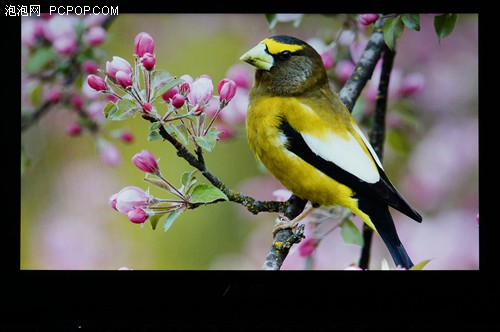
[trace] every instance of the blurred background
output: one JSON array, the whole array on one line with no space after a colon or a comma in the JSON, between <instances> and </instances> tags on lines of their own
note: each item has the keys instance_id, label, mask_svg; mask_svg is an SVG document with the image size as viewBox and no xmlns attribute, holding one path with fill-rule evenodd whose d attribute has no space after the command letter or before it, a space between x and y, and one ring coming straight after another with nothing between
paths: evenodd
<instances>
[{"instance_id":1,"label":"blurred background","mask_svg":"<svg viewBox=\"0 0 500 332\"><path fill-rule=\"evenodd\" d=\"M50 112L22 134L22 145L31 163L21 176L21 245L20 268L28 270L116 270L124 267L135 270L260 270L271 244L275 214L264 213L253 215L240 206L230 202L214 204L188 211L179 217L168 231L164 232L161 225L154 231L148 222L142 225L134 224L108 205L109 197L127 185L148 189L142 173L131 162L132 155L146 148L158 158L163 175L178 186L181 173L191 170L187 163L176 155L172 146L164 141L148 142L148 123L139 117L105 124L109 129L127 127L136 139L130 144L117 144L121 161L115 166L109 166L99 158L94 140L89 136L69 137L65 129L77 116L60 108ZM412 97L389 102L387 143L384 148L384 165L389 178L423 217L423 222L419 224L392 210L401 240L415 263L430 259L425 270L479 270L478 152L478 17L472 14L460 14L453 33L439 41L434 31L432 15L421 15L421 31L405 30L398 42L391 85L401 84L404 78L416 73L426 81ZM177 76L187 74L195 78L203 74L209 75L215 84L225 77L232 66L240 63L239 56L271 34L289 34L304 40L334 40L343 24L338 16L305 14L298 28L291 22L280 22L271 32L264 14L119 14L109 27L104 48L108 61L114 56L120 56L133 63L134 39L139 32L148 32L155 40L156 67ZM220 141L213 152L205 154L208 168L229 187L260 200L276 199L272 192L281 188L256 162L247 144L243 124L233 125L234 137ZM345 269L359 258L360 247L343 242L338 228L327 234L310 257L303 257L295 245L282 269ZM392 261L382 241L374 235L370 269L381 269L385 259L393 269ZM359 101L356 111L361 120L370 115L368 102ZM334 68L340 62L334 55ZM357 227L362 224L354 218Z\"/></svg>"}]
</instances>

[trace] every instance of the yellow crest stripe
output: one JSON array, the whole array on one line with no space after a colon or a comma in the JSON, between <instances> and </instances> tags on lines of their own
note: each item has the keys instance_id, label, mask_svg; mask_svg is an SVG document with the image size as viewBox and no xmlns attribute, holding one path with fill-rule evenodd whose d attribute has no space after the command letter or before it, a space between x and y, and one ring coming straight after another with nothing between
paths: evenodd
<instances>
[{"instance_id":1,"label":"yellow crest stripe","mask_svg":"<svg viewBox=\"0 0 500 332\"><path fill-rule=\"evenodd\" d=\"M284 51L288 51L292 52L292 53L303 49L304 45L291 44L281 43L276 41L276 40L269 38L268 38L261 41L260 44L265 44L269 53L275 55L273 54L278 54Z\"/></svg>"}]
</instances>

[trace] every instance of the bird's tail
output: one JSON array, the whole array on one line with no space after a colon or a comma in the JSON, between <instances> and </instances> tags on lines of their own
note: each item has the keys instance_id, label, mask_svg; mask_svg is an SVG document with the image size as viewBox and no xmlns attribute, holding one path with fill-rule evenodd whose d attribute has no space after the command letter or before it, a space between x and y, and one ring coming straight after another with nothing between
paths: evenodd
<instances>
[{"instance_id":1,"label":"bird's tail","mask_svg":"<svg viewBox=\"0 0 500 332\"><path fill-rule=\"evenodd\" d=\"M379 234L383 240L391 255L396 265L409 269L414 265L399 238L391 215L389 209L386 205L374 205L369 203L367 204L359 204L362 211L369 215L372 222L375 226Z\"/></svg>"}]
</instances>

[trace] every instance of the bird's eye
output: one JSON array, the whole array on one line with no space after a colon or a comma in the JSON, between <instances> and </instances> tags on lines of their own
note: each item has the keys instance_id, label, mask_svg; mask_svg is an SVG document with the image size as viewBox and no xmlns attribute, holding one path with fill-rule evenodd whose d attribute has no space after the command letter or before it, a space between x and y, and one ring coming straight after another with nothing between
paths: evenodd
<instances>
[{"instance_id":1,"label":"bird's eye","mask_svg":"<svg viewBox=\"0 0 500 332\"><path fill-rule=\"evenodd\" d=\"M291 56L292 55L290 51L284 51L280 53L279 54L280 59L284 60L288 60Z\"/></svg>"}]
</instances>

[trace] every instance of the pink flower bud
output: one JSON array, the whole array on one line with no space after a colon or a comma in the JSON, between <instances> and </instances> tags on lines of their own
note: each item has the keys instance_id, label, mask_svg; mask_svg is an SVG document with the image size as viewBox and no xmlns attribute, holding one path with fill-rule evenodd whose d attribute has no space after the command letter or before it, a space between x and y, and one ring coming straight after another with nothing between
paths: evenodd
<instances>
[{"instance_id":1,"label":"pink flower bud","mask_svg":"<svg viewBox=\"0 0 500 332\"><path fill-rule=\"evenodd\" d=\"M66 130L67 134L71 136L78 136L81 134L82 130L81 126L77 123L73 123L69 125Z\"/></svg>"},{"instance_id":2,"label":"pink flower bud","mask_svg":"<svg viewBox=\"0 0 500 332\"><path fill-rule=\"evenodd\" d=\"M193 111L192 109L192 112L195 116L199 116L203 114L205 110L205 108L201 105L197 105Z\"/></svg>"},{"instance_id":3,"label":"pink flower bud","mask_svg":"<svg viewBox=\"0 0 500 332\"><path fill-rule=\"evenodd\" d=\"M184 95L188 95L186 94L189 93L190 89L190 85L194 82L193 78L189 75L185 74L180 77L180 79L184 80L184 82L180 84L179 89L180 89L180 93Z\"/></svg>"},{"instance_id":4,"label":"pink flower bud","mask_svg":"<svg viewBox=\"0 0 500 332\"><path fill-rule=\"evenodd\" d=\"M416 95L417 94L424 90L425 84L425 77L423 74L419 73L413 73L404 77L400 87L400 91L403 95L408 96Z\"/></svg>"},{"instance_id":5,"label":"pink flower bud","mask_svg":"<svg viewBox=\"0 0 500 332\"><path fill-rule=\"evenodd\" d=\"M174 106L176 108L180 108L184 105L185 101L185 97L181 94L177 94L173 96L171 100L172 106Z\"/></svg>"},{"instance_id":6,"label":"pink flower bud","mask_svg":"<svg viewBox=\"0 0 500 332\"><path fill-rule=\"evenodd\" d=\"M163 94L162 97L165 102L170 102L173 96L180 92L178 87L173 87Z\"/></svg>"},{"instance_id":7,"label":"pink flower bud","mask_svg":"<svg viewBox=\"0 0 500 332\"><path fill-rule=\"evenodd\" d=\"M116 199L118 195L118 193L116 193L111 196L110 197L108 200L109 205L114 209L117 210L116 207Z\"/></svg>"},{"instance_id":8,"label":"pink flower bud","mask_svg":"<svg viewBox=\"0 0 500 332\"><path fill-rule=\"evenodd\" d=\"M88 85L93 89L97 91L105 91L108 89L107 84L104 79L94 74L90 74L89 76L88 74L87 81Z\"/></svg>"},{"instance_id":9,"label":"pink flower bud","mask_svg":"<svg viewBox=\"0 0 500 332\"><path fill-rule=\"evenodd\" d=\"M108 100L114 103L115 103L120 99L116 96L111 94L107 94L106 97Z\"/></svg>"},{"instance_id":10,"label":"pink flower bud","mask_svg":"<svg viewBox=\"0 0 500 332\"><path fill-rule=\"evenodd\" d=\"M308 238L303 241L301 241L299 245L298 250L300 256L305 257L312 255L317 246L318 242L317 240L312 238Z\"/></svg>"},{"instance_id":11,"label":"pink flower bud","mask_svg":"<svg viewBox=\"0 0 500 332\"><path fill-rule=\"evenodd\" d=\"M150 113L153 107L154 106L150 103L145 102L142 106L143 111L147 113Z\"/></svg>"},{"instance_id":12,"label":"pink flower bud","mask_svg":"<svg viewBox=\"0 0 500 332\"><path fill-rule=\"evenodd\" d=\"M144 191L138 187L134 186L128 186L119 191L116 195L116 205L115 203L116 210L124 214L126 214L132 210L140 208L144 208L148 206L150 201L150 196Z\"/></svg>"},{"instance_id":13,"label":"pink flower bud","mask_svg":"<svg viewBox=\"0 0 500 332\"><path fill-rule=\"evenodd\" d=\"M236 92L236 83L230 79L226 78L225 78L219 82L218 86L218 90L221 102L223 101L228 102L233 98Z\"/></svg>"},{"instance_id":14,"label":"pink flower bud","mask_svg":"<svg viewBox=\"0 0 500 332\"><path fill-rule=\"evenodd\" d=\"M120 135L121 142L122 141L126 143L130 143L133 142L134 138L134 135L129 131L123 131Z\"/></svg>"},{"instance_id":15,"label":"pink flower bud","mask_svg":"<svg viewBox=\"0 0 500 332\"><path fill-rule=\"evenodd\" d=\"M132 72L132 67L129 62L122 58L117 56L113 56L113 58L111 62L107 61L106 64L106 70L108 74L114 78L115 78L116 74L118 71L122 71L126 73L127 74L131 74Z\"/></svg>"},{"instance_id":16,"label":"pink flower bud","mask_svg":"<svg viewBox=\"0 0 500 332\"><path fill-rule=\"evenodd\" d=\"M149 150L144 149L140 152L135 154L132 159L133 164L138 168L143 171L149 173L154 173L152 174L158 173L159 168L156 160L154 156Z\"/></svg>"},{"instance_id":17,"label":"pink flower bud","mask_svg":"<svg viewBox=\"0 0 500 332\"><path fill-rule=\"evenodd\" d=\"M73 107L77 109L81 109L83 106L83 100L81 96L77 94L73 94L70 98L70 102Z\"/></svg>"},{"instance_id":18,"label":"pink flower bud","mask_svg":"<svg viewBox=\"0 0 500 332\"><path fill-rule=\"evenodd\" d=\"M149 34L145 32L141 32L135 37L134 42L135 54L139 57L141 57L146 53L154 54L154 40Z\"/></svg>"},{"instance_id":19,"label":"pink flower bud","mask_svg":"<svg viewBox=\"0 0 500 332\"><path fill-rule=\"evenodd\" d=\"M150 53L145 53L141 58L141 62L146 70L150 71L154 68L155 64L155 57Z\"/></svg>"},{"instance_id":20,"label":"pink flower bud","mask_svg":"<svg viewBox=\"0 0 500 332\"><path fill-rule=\"evenodd\" d=\"M59 37L53 41L53 45L52 45L55 51L59 54L64 55L68 55L72 53L76 50L77 44L77 43L74 37L70 35L64 35L60 37Z\"/></svg>"},{"instance_id":21,"label":"pink flower bud","mask_svg":"<svg viewBox=\"0 0 500 332\"><path fill-rule=\"evenodd\" d=\"M94 46L101 44L105 39L106 37L106 30L101 26L92 26L86 33L84 37L85 40L89 45Z\"/></svg>"},{"instance_id":22,"label":"pink flower bud","mask_svg":"<svg viewBox=\"0 0 500 332\"><path fill-rule=\"evenodd\" d=\"M333 67L334 62L334 58L333 54L331 50L327 50L323 52L320 55L324 66L327 70Z\"/></svg>"},{"instance_id":23,"label":"pink flower bud","mask_svg":"<svg viewBox=\"0 0 500 332\"><path fill-rule=\"evenodd\" d=\"M147 213L143 210L139 208L131 210L127 213L128 220L129 219L131 222L136 223L144 223L149 217Z\"/></svg>"},{"instance_id":24,"label":"pink flower bud","mask_svg":"<svg viewBox=\"0 0 500 332\"><path fill-rule=\"evenodd\" d=\"M375 22L376 22L379 17L379 14L360 14L358 17L358 22L363 25L369 25Z\"/></svg>"},{"instance_id":25,"label":"pink flower bud","mask_svg":"<svg viewBox=\"0 0 500 332\"><path fill-rule=\"evenodd\" d=\"M53 88L48 91L46 96L47 100L53 103L59 102L62 96L62 91L58 88Z\"/></svg>"},{"instance_id":26,"label":"pink flower bud","mask_svg":"<svg viewBox=\"0 0 500 332\"><path fill-rule=\"evenodd\" d=\"M82 69L85 73L90 74L94 74L96 73L98 68L99 68L98 64L95 61L91 60L85 60L82 64Z\"/></svg>"},{"instance_id":27,"label":"pink flower bud","mask_svg":"<svg viewBox=\"0 0 500 332\"><path fill-rule=\"evenodd\" d=\"M121 71L116 72L115 77L117 83L124 88L127 88L131 86L132 84L132 80L131 73L127 73L123 71L119 70Z\"/></svg>"},{"instance_id":28,"label":"pink flower bud","mask_svg":"<svg viewBox=\"0 0 500 332\"><path fill-rule=\"evenodd\" d=\"M209 77L205 76L201 76L193 82L190 86L190 91L187 96L187 98L191 105L201 105L207 103L213 95L213 85L212 81Z\"/></svg>"}]
</instances>

